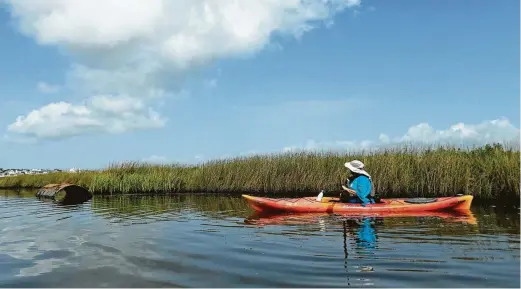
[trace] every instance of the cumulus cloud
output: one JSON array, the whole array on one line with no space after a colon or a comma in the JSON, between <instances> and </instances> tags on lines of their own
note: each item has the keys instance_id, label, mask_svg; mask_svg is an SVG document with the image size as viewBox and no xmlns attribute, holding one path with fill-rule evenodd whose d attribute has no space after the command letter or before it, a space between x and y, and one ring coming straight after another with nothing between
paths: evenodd
<instances>
[{"instance_id":1,"label":"cumulus cloud","mask_svg":"<svg viewBox=\"0 0 521 289\"><path fill-rule=\"evenodd\" d=\"M181 66L215 57L260 50L268 42L272 33L277 32L299 35L313 28L315 21L327 21L336 13L348 7L360 6L360 0L333 0L315 1L287 0L283 1L275 0L244 1L222 0L182 0L178 1L160 0L102 0L72 1L66 0L40 1L6 0L11 4L13 15L19 19L22 32L36 38L39 43L64 45L69 48L111 50L125 45L140 49L148 49Z\"/></svg>"},{"instance_id":2,"label":"cumulus cloud","mask_svg":"<svg viewBox=\"0 0 521 289\"><path fill-rule=\"evenodd\" d=\"M391 140L396 143L404 142L429 144L440 143L459 145L481 145L493 143L501 143L511 141L519 141L520 135L520 130L510 123L509 119L503 118L493 120L485 121L478 124L470 124L458 123L451 126L445 130L436 130L427 123L423 123L410 127L405 135L401 137ZM381 139L387 137L386 135L381 135Z\"/></svg>"},{"instance_id":3,"label":"cumulus cloud","mask_svg":"<svg viewBox=\"0 0 521 289\"><path fill-rule=\"evenodd\" d=\"M164 126L166 119L162 118L158 113L151 108L146 106L143 101L127 96L110 96L101 95L95 96L80 104L73 104L65 102L60 102L52 103L38 109L33 110L25 116L21 116L17 117L16 121L8 126L8 131L15 133L22 134L30 138L41 139L57 139L77 136L82 134L106 132L107 133L122 133L133 130L149 128L155 128Z\"/></svg>"},{"instance_id":4,"label":"cumulus cloud","mask_svg":"<svg viewBox=\"0 0 521 289\"><path fill-rule=\"evenodd\" d=\"M74 57L75 63L68 75L68 85L85 98L94 95L130 95L134 101L148 105L160 98L167 96L180 87L184 78L193 69L217 59L250 56L270 46L274 35L299 37L323 23L329 23L335 14L360 5L360 0L331 0L317 1L295 0L267 0L245 1L223 0L181 0L177 1L161 0L56 0L48 1L4 0L10 7L11 13L22 33L33 38L40 44L60 47ZM55 133L41 132L25 129L10 130L22 133L26 131L41 137L52 135L71 135L71 128L67 125L59 125ZM11 127L15 128L31 126L27 123L21 123L20 119L34 118L40 112L56 108L57 104L49 104L16 121ZM87 126L91 130L110 132L97 124L105 122L106 118L94 118L95 113L91 113ZM84 115L70 112L66 120L76 123L85 123ZM64 110L79 111L83 109L65 101L59 104ZM125 118L118 121L134 123L138 120Z\"/></svg>"},{"instance_id":5,"label":"cumulus cloud","mask_svg":"<svg viewBox=\"0 0 521 289\"><path fill-rule=\"evenodd\" d=\"M446 129L436 130L427 123L421 123L410 127L404 135L392 138L385 134L380 134L378 140L346 141L326 141L318 142L314 140L308 140L305 144L297 146L290 146L283 148L283 152L287 152L303 150L348 150L373 149L402 144L419 145L447 145L460 147L471 146L477 146L495 143L515 143L519 144L520 138L520 130L517 128L504 117L499 119L484 121L478 124L470 124L458 123L453 125Z\"/></svg>"},{"instance_id":6,"label":"cumulus cloud","mask_svg":"<svg viewBox=\"0 0 521 289\"><path fill-rule=\"evenodd\" d=\"M60 90L60 86L58 85L53 85L43 81L41 81L37 83L37 87L40 92L42 93L49 94L58 92Z\"/></svg>"}]
</instances>

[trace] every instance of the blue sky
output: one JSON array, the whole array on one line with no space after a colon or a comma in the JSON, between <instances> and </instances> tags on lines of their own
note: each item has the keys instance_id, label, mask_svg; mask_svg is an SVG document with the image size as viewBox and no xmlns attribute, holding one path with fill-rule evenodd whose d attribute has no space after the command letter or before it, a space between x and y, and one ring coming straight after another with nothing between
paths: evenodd
<instances>
[{"instance_id":1,"label":"blue sky","mask_svg":"<svg viewBox=\"0 0 521 289\"><path fill-rule=\"evenodd\" d=\"M519 1L403 1L333 0L327 5L295 1L244 1L239 5L229 1L108 1L101 5L95 1L7 1L0 5L0 35L4 53L0 54L0 128L0 167L81 168L101 168L112 162L135 160L191 163L214 158L300 149L345 149L371 147L408 141L428 143L450 142L480 144L496 141L519 140L519 62Z\"/></svg>"}]
</instances>

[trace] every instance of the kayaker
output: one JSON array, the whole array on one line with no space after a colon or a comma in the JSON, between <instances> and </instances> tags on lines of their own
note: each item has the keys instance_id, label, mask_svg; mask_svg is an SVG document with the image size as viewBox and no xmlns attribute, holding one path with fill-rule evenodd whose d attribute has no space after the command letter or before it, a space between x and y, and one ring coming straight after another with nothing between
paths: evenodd
<instances>
[{"instance_id":1,"label":"kayaker","mask_svg":"<svg viewBox=\"0 0 521 289\"><path fill-rule=\"evenodd\" d=\"M371 176L365 171L365 167L364 163L358 160L352 160L354 161L346 162L344 165L351 173L346 182L346 185L342 185L342 188L349 194L348 198L344 198L343 194L341 194L341 200L346 201L352 203L360 203L364 206L370 203L375 203L374 198L374 191Z\"/></svg>"}]
</instances>

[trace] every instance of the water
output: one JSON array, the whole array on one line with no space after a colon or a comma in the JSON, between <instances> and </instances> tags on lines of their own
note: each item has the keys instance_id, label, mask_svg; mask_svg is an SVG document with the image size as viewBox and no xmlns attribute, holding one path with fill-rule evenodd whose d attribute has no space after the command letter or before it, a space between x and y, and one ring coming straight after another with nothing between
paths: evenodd
<instances>
[{"instance_id":1,"label":"water","mask_svg":"<svg viewBox=\"0 0 521 289\"><path fill-rule=\"evenodd\" d=\"M474 207L472 216L454 217L450 216L346 219L339 216L320 214L263 218L255 217L244 201L238 197L198 195L163 197L97 197L82 205L64 206L36 199L33 191L28 194L0 191L0 287L256 287L520 287L519 208L507 212L501 207Z\"/></svg>"}]
</instances>

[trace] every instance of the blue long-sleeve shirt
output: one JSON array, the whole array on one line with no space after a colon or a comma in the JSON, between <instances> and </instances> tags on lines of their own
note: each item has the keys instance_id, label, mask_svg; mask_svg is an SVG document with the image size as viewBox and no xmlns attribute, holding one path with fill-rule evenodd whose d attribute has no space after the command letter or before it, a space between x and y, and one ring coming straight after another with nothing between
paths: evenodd
<instances>
[{"instance_id":1,"label":"blue long-sleeve shirt","mask_svg":"<svg viewBox=\"0 0 521 289\"><path fill-rule=\"evenodd\" d=\"M368 177L364 175L361 175L356 178L350 184L350 188L354 190L355 191L358 198L362 201L362 205L365 205L369 203L375 203L367 197L371 194L371 181Z\"/></svg>"}]
</instances>

